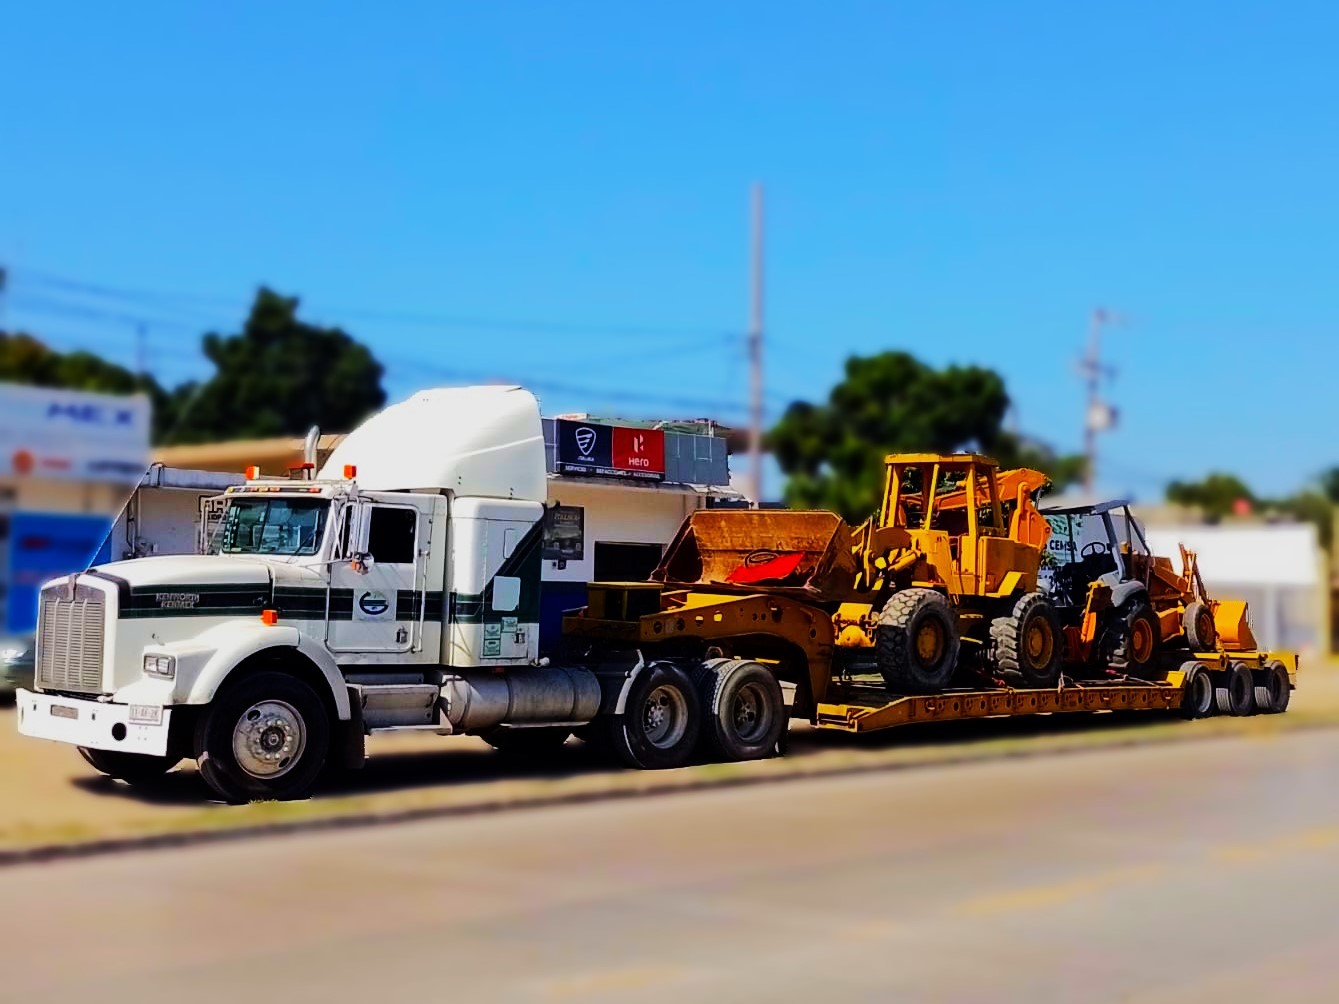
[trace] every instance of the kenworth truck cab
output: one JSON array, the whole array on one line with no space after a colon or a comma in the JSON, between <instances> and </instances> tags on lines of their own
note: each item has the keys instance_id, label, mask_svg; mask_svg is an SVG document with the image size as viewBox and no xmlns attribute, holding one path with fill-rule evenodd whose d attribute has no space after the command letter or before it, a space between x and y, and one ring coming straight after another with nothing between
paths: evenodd
<instances>
[{"instance_id":1,"label":"kenworth truck cab","mask_svg":"<svg viewBox=\"0 0 1339 1004\"><path fill-rule=\"evenodd\" d=\"M542 527L546 490L544 443L537 401L515 386L427 390L374 416L348 436L311 480L251 479L227 490L225 511L207 554L145 558L112 563L48 583L41 590L34 691L18 692L19 730L26 735L74 744L92 767L132 783L160 775L184 758L194 758L205 781L224 799L285 798L307 791L326 762L362 765L364 735L375 729L406 728L481 734L500 747L555 745L605 710L621 713L636 665L603 676L580 667L548 666L537 660Z\"/></svg>"}]
</instances>

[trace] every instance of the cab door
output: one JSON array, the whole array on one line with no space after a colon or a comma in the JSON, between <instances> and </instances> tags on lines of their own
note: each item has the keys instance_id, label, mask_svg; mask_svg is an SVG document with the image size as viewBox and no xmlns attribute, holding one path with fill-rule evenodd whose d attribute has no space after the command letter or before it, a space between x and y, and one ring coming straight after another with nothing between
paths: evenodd
<instances>
[{"instance_id":1,"label":"cab door","mask_svg":"<svg viewBox=\"0 0 1339 1004\"><path fill-rule=\"evenodd\" d=\"M327 647L334 653L405 653L419 649L424 582L424 559L420 539L426 543L427 521L415 506L377 502L364 502L344 507L340 532L341 559L330 565L329 604L330 615L327 625Z\"/></svg>"}]
</instances>

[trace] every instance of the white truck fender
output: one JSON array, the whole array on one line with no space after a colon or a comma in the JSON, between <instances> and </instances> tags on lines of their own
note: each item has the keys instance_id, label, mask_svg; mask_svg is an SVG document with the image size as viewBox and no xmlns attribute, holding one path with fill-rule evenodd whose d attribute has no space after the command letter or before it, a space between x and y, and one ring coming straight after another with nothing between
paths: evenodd
<instances>
[{"instance_id":1,"label":"white truck fender","mask_svg":"<svg viewBox=\"0 0 1339 1004\"><path fill-rule=\"evenodd\" d=\"M308 659L321 673L329 687L337 718L342 721L350 720L351 713L347 687L343 677L330 654L310 637L294 628L285 626L265 626L258 623L253 627L231 624L190 684L188 693L182 703L196 705L209 704L232 669L249 657L268 649L294 648Z\"/></svg>"}]
</instances>

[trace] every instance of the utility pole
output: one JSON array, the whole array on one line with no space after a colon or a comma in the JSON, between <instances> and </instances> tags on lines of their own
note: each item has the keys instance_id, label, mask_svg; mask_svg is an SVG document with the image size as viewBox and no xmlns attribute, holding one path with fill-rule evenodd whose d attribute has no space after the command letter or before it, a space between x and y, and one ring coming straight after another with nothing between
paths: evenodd
<instances>
[{"instance_id":1,"label":"utility pole","mask_svg":"<svg viewBox=\"0 0 1339 1004\"><path fill-rule=\"evenodd\" d=\"M1115 369L1101 363L1101 337L1103 328L1116 320L1108 310L1098 307L1091 314L1087 352L1079 363L1079 369L1085 381L1087 394L1084 427L1084 490L1090 496L1095 493L1097 456L1097 434L1114 427L1117 417L1116 409L1101 398L1101 378L1114 376Z\"/></svg>"},{"instance_id":2,"label":"utility pole","mask_svg":"<svg viewBox=\"0 0 1339 1004\"><path fill-rule=\"evenodd\" d=\"M138 374L142 377L146 376L148 370L147 347L147 326L141 322L136 325L136 365Z\"/></svg>"},{"instance_id":3,"label":"utility pole","mask_svg":"<svg viewBox=\"0 0 1339 1004\"><path fill-rule=\"evenodd\" d=\"M752 191L752 253L751 320L748 338L748 349L750 369L750 430L751 494L753 507L760 507L763 500L762 445L764 416L763 371L762 349L764 321L764 198L762 185L756 182Z\"/></svg>"}]
</instances>

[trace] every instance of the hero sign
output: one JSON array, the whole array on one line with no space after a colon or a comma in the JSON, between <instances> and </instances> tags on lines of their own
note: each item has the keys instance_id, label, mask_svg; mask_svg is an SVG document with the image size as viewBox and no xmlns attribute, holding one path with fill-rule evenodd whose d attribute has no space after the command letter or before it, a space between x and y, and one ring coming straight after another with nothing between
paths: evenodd
<instances>
[{"instance_id":1,"label":"hero sign","mask_svg":"<svg viewBox=\"0 0 1339 1004\"><path fill-rule=\"evenodd\" d=\"M613 440L612 461L615 469L626 472L636 477L663 478L665 467L665 447L663 431L620 427L613 427Z\"/></svg>"}]
</instances>

